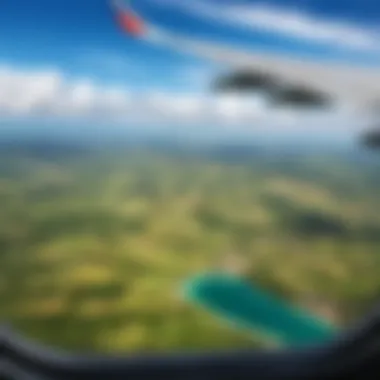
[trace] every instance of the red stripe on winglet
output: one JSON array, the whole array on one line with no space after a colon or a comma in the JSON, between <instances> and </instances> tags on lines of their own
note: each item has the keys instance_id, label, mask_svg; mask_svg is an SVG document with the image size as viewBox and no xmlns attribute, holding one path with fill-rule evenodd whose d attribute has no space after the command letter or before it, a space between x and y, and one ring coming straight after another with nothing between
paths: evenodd
<instances>
[{"instance_id":1,"label":"red stripe on winglet","mask_svg":"<svg viewBox=\"0 0 380 380\"><path fill-rule=\"evenodd\" d=\"M117 15L117 19L119 24L122 29L132 35L139 36L143 34L144 34L145 30L144 23L137 17L131 12L125 11L119 11Z\"/></svg>"}]
</instances>

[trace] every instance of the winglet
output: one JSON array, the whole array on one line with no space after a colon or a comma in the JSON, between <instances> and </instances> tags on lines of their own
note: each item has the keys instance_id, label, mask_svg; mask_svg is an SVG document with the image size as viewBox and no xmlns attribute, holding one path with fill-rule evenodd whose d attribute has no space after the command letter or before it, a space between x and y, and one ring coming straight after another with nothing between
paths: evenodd
<instances>
[{"instance_id":1,"label":"winglet","mask_svg":"<svg viewBox=\"0 0 380 380\"><path fill-rule=\"evenodd\" d=\"M110 5L112 9L115 13L117 21L122 30L133 36L138 37L144 35L146 31L146 27L142 19L135 14L132 9L129 2L124 3L119 0L113 0Z\"/></svg>"}]
</instances>

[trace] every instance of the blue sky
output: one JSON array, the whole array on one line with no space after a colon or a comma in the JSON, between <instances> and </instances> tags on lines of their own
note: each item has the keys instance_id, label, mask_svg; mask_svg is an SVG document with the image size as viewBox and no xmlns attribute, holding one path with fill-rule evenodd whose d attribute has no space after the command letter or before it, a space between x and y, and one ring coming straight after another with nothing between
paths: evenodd
<instances>
[{"instance_id":1,"label":"blue sky","mask_svg":"<svg viewBox=\"0 0 380 380\"><path fill-rule=\"evenodd\" d=\"M95 99L91 109L95 109L105 98L112 99L112 107L122 107L121 97L145 91L152 93L183 93L187 98L179 106L191 112L193 98L188 97L206 90L209 82L217 74L217 68L210 63L191 56L141 42L128 37L117 28L106 0L3 0L0 4L0 65L3 69L0 80L7 83L6 89L18 100L17 91L30 93L22 106L11 105L13 116L19 108L23 110L25 119L36 103L34 97L40 96L37 109L47 110L47 95L55 96L56 104L65 94L65 111L78 98ZM317 59L331 59L375 65L380 64L380 43L377 51L378 24L380 20L380 3L376 0L322 0L280 0L261 2L248 0L134 0L135 7L149 20L172 31L199 39L205 39L251 50L265 50L278 51L297 55L308 54ZM225 16L230 14L231 5L235 7L237 18L233 19ZM278 28L275 21L281 17L286 21ZM160 97L161 105L169 103L171 99ZM3 98L10 102L3 85ZM259 21L265 28L258 28L253 25ZM215 19L201 8L215 13ZM54 104L54 116L60 105ZM255 10L251 15L243 9ZM368 43L368 49L359 47ZM77 84L81 89L78 96Z\"/></svg>"},{"instance_id":2,"label":"blue sky","mask_svg":"<svg viewBox=\"0 0 380 380\"><path fill-rule=\"evenodd\" d=\"M107 0L4 0L0 6L0 60L20 67L41 66L57 66L74 75L92 75L109 80L133 80L134 75L128 74L138 67L143 71L151 71L147 77L150 81L157 82L156 73L166 74L165 82L172 72L180 71L182 67L196 66L200 64L197 60L182 56L173 51L156 48L126 37L116 28ZM279 34L251 31L201 18L176 6L165 6L165 1L155 0L134 0L137 9L141 10L150 19L173 30L199 38L204 38L221 41L252 49L266 49L277 51L293 52L301 54L311 52L316 56L330 56L344 59L357 59L359 55L354 52L339 51L333 46L321 46L303 41L298 41ZM368 28L377 26L380 20L380 4L375 0L360 1L356 0L335 1L331 0L280 0L265 2L242 0L216 0L210 1L204 0L203 3L209 3L221 8L230 4L274 4L282 9L299 10L322 19L330 19L347 22ZM177 3L191 3L191 0L176 0ZM374 59L368 54L368 60Z\"/></svg>"},{"instance_id":3,"label":"blue sky","mask_svg":"<svg viewBox=\"0 0 380 380\"><path fill-rule=\"evenodd\" d=\"M7 63L22 68L58 67L70 75L91 77L98 80L119 83L123 80L127 85L137 86L141 83L150 87L160 84L167 85L176 84L176 73L181 74L181 69L190 69L197 64L197 60L182 56L169 50L162 50L129 38L120 32L115 23L107 0L36 0L32 1L18 0L3 1L0 10L0 62ZM158 78L158 73L161 77L161 84Z\"/></svg>"}]
</instances>

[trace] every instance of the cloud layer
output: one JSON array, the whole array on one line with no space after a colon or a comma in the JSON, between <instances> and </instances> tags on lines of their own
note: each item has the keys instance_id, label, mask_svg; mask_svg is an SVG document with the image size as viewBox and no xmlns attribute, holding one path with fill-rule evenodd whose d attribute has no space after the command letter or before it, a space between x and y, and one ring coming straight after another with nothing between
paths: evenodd
<instances>
[{"instance_id":1,"label":"cloud layer","mask_svg":"<svg viewBox=\"0 0 380 380\"><path fill-rule=\"evenodd\" d=\"M240 128L242 130L258 130L278 127L296 129L304 128L306 122L308 127L323 130L330 130L332 121L337 129L344 128L351 124L350 115L337 112L332 114L302 113L284 109L270 110L266 107L265 101L262 97L215 96L211 94L151 91L139 92L132 89L111 87L84 79L72 79L55 70L23 71L4 66L0 70L0 119L39 118L80 121L84 123L97 121L112 124L131 126L140 124L172 126L176 128L200 126L205 127L209 125L215 126Z\"/></svg>"}]
</instances>

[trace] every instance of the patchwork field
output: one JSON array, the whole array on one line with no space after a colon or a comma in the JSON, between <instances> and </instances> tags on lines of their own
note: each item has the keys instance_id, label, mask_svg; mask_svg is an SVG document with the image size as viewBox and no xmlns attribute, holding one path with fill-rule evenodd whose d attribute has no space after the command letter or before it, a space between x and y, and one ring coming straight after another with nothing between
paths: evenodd
<instances>
[{"instance_id":1,"label":"patchwork field","mask_svg":"<svg viewBox=\"0 0 380 380\"><path fill-rule=\"evenodd\" d=\"M240 347L261 344L258 338L232 329L204 311L183 302L180 292L182 280L201 271L229 267L269 290L343 325L372 306L380 289L380 161L357 152L350 154L301 154L297 155L251 152L244 154L226 148L204 152L163 148L92 150L77 148L50 149L33 145L0 151L0 317L28 336L45 343L74 350L117 351L134 351Z\"/></svg>"}]
</instances>

